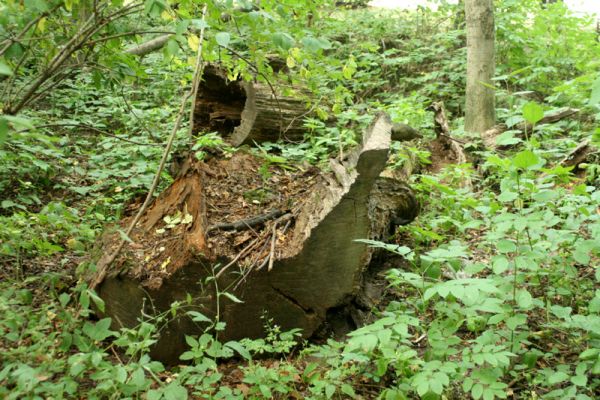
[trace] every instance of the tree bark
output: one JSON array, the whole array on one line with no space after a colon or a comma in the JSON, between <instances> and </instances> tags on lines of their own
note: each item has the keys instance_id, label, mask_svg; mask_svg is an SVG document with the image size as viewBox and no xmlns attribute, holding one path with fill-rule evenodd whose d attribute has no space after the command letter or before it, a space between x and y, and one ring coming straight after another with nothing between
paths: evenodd
<instances>
[{"instance_id":1,"label":"tree bark","mask_svg":"<svg viewBox=\"0 0 600 400\"><path fill-rule=\"evenodd\" d=\"M495 71L494 48L495 33L493 0L465 0L465 8L467 32L467 76L465 122L465 130L469 132L482 133L495 124L495 94L492 80Z\"/></svg>"}]
</instances>

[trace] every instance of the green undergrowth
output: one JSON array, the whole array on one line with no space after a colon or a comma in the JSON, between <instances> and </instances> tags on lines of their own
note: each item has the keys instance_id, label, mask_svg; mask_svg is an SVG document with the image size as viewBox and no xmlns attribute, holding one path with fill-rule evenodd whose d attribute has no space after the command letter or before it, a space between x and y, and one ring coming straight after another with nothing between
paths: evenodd
<instances>
[{"instance_id":1,"label":"green undergrowth","mask_svg":"<svg viewBox=\"0 0 600 400\"><path fill-rule=\"evenodd\" d=\"M596 399L600 394L600 159L596 150L578 170L562 167L560 161L584 140L600 144L600 47L586 18L571 16L560 2L542 8L539 1L497 1L498 69L496 84L498 119L510 128L498 138L496 151L485 150L479 138L463 133L461 120L465 77L465 40L462 17L452 5L443 4L438 11L384 13L372 10L332 11L317 21L318 32L308 32L298 16L285 27L272 22L279 56L286 60L290 83L303 81L316 99L306 106L316 112L304 120L308 135L302 143L264 143L255 151L267 165L307 162L322 166L330 156L343 156L378 111L386 111L394 121L410 124L425 134L422 141L392 144L392 167L399 168L414 155L419 172L411 180L423 206L419 218L383 242L363 241L406 260L406 268L387 270L388 287L383 308L374 310L376 321L351 333L348 338L319 345L303 342L298 331L284 332L265 316L265 339L219 342L218 333L225 326L196 312L188 316L211 327L203 335L187 338L189 349L176 367L150 360L150 349L167 321L185 313L189 300L174 304L164 315L143 316L136 328L113 330L109 319L98 320L91 309L103 309L103 302L78 279L101 229L129 212L127 204L138 202L148 191L184 88L189 82L191 67L167 51L167 57L149 56L136 66L143 72L109 84L99 84L98 75L83 73L64 84L22 115L18 130L0 144L0 398L13 399L112 398L151 399L375 398L386 399ZM448 165L435 175L426 168L436 156L426 146L434 137L431 103L442 100L447 106L451 127L474 162L467 165ZM226 39L259 60L270 47L258 18L244 15L249 20ZM216 134L195 138L192 150L199 159L215 148L231 151ZM547 125L536 125L543 116L566 106L580 109L578 116ZM233 70L247 64L215 48L206 50ZM185 124L175 138L176 153L189 146ZM525 121L535 125L525 136L512 128ZM166 170L159 191L170 183L175 172Z\"/></svg>"}]
</instances>

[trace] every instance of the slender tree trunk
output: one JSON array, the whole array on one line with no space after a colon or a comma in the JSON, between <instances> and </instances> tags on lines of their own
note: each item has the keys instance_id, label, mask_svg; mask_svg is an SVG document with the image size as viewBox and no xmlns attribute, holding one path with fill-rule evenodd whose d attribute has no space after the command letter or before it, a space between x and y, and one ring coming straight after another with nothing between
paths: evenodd
<instances>
[{"instance_id":1,"label":"slender tree trunk","mask_svg":"<svg viewBox=\"0 0 600 400\"><path fill-rule=\"evenodd\" d=\"M481 133L495 125L495 96L492 80L495 71L494 48L494 41L495 37L493 0L465 0L465 8L467 32L467 78L465 124L465 131Z\"/></svg>"}]
</instances>

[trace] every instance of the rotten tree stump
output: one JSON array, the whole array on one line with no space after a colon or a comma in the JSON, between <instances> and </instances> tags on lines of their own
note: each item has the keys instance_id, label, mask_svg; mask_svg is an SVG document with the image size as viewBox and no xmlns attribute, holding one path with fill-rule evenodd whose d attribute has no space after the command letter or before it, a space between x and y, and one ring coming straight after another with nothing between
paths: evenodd
<instances>
[{"instance_id":1,"label":"rotten tree stump","mask_svg":"<svg viewBox=\"0 0 600 400\"><path fill-rule=\"evenodd\" d=\"M234 146L270 141L275 142L280 139L295 141L301 141L306 130L303 125L303 118L309 114L306 108L306 99L299 95L295 97L283 94L280 89L276 89L267 83L249 82L240 80L232 81L228 79L226 71L216 66L210 64L205 67L203 79L199 86L195 111L193 132L212 131L217 131L224 137L228 138Z\"/></svg>"},{"instance_id":2,"label":"rotten tree stump","mask_svg":"<svg viewBox=\"0 0 600 400\"><path fill-rule=\"evenodd\" d=\"M263 314L284 330L300 328L304 337L310 337L324 322L329 310L351 301L361 288L362 275L370 261L373 250L355 239L378 239L384 236L393 218L412 220L418 212L418 205L411 190L405 183L380 176L387 162L390 143L391 121L382 114L363 135L362 144L343 161L331 160L332 173L324 173L314 168L289 170L271 165L266 174L261 159L238 150L230 159L214 159L196 163L154 202L130 237L134 243L127 244L97 291L105 303L105 314L113 319L114 328L136 326L143 315L155 315L168 310L174 301L186 302L186 308L226 323L226 329L218 334L221 341L261 337L265 335ZM163 328L151 355L167 363L176 363L180 354L186 350L185 335L200 335L207 326L192 321L188 316L180 314ZM105 237L104 253L110 253L120 237L116 233ZM222 292L228 292L243 302L236 302Z\"/></svg>"}]
</instances>

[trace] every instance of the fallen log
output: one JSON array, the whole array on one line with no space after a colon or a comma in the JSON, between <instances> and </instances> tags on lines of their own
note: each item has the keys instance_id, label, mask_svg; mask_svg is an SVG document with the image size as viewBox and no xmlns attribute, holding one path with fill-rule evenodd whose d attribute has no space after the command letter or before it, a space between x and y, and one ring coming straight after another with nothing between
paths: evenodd
<instances>
[{"instance_id":1,"label":"fallen log","mask_svg":"<svg viewBox=\"0 0 600 400\"><path fill-rule=\"evenodd\" d=\"M585 162L587 158L595 149L590 140L588 139L579 144L576 148L571 151L559 164L560 166L565 167L572 167L577 168L580 164Z\"/></svg>"},{"instance_id":2,"label":"fallen log","mask_svg":"<svg viewBox=\"0 0 600 400\"><path fill-rule=\"evenodd\" d=\"M230 140L233 145L237 146L268 141L275 142L281 139L292 141L301 141L306 130L303 125L303 118L311 113L306 108L306 98L299 95L295 97L283 94L281 90L276 90L270 83L250 82L240 80L232 81L228 79L226 71L214 65L207 65L204 72L204 77L198 88L194 121L193 133L205 131L216 131Z\"/></svg>"},{"instance_id":3,"label":"fallen log","mask_svg":"<svg viewBox=\"0 0 600 400\"><path fill-rule=\"evenodd\" d=\"M185 307L226 324L226 329L218 334L221 341L265 336L263 315L271 319L283 329L300 328L304 337L310 337L325 321L328 311L349 302L358 294L363 274L370 260L372 250L355 239L378 239L384 237L391 221L409 222L417 216L418 204L409 186L403 182L380 176L387 161L390 143L391 121L382 114L363 135L362 144L343 161L331 160L333 173L325 173L314 168L290 170L271 165L266 175L260 158L239 151L228 159L213 158L193 165L157 198L130 236L133 242L126 245L97 291L105 303L105 315L113 319L114 328L136 326L143 315L156 315L168 311L173 302L191 300ZM208 326L180 314L166 325L151 353L153 357L168 363L178 363L178 357L186 348L185 335L200 335ZM105 234L103 252L108 255L119 239L119 234Z\"/></svg>"}]
</instances>

